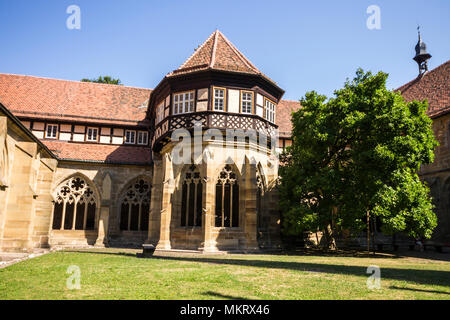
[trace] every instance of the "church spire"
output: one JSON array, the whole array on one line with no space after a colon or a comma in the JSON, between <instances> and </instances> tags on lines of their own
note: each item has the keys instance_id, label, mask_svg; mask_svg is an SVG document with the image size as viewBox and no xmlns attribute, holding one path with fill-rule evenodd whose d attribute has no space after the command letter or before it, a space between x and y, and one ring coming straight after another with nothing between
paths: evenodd
<instances>
[{"instance_id":1,"label":"church spire","mask_svg":"<svg viewBox=\"0 0 450 320\"><path fill-rule=\"evenodd\" d=\"M431 54L427 53L426 45L422 40L422 39L420 31L420 27L419 25L417 29L418 31L418 43L416 44L415 49L416 54L414 58L413 58L416 62L418 64L419 70L419 76L427 71L428 71L427 61L431 58Z\"/></svg>"}]
</instances>

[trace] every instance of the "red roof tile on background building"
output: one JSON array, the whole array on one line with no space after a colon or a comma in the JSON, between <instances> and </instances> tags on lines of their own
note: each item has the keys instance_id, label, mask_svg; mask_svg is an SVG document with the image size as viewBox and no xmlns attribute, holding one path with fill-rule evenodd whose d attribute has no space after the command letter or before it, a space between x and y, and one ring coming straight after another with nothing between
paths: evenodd
<instances>
[{"instance_id":1,"label":"red roof tile on background building","mask_svg":"<svg viewBox=\"0 0 450 320\"><path fill-rule=\"evenodd\" d=\"M112 124L126 124L133 125L137 124L145 119L149 97L152 90L123 86L42 78L31 76L4 74L0 74L0 102L10 110L15 115L21 117L25 116L37 118L70 120Z\"/></svg>"},{"instance_id":2,"label":"red roof tile on background building","mask_svg":"<svg viewBox=\"0 0 450 320\"><path fill-rule=\"evenodd\" d=\"M291 117L292 113L298 110L301 106L300 102L298 101L281 100L278 105L277 122L278 127L279 125L279 137L286 137L291 138L292 126Z\"/></svg>"},{"instance_id":3,"label":"red roof tile on background building","mask_svg":"<svg viewBox=\"0 0 450 320\"><path fill-rule=\"evenodd\" d=\"M434 118L447 113L450 112L450 60L409 82L397 89L408 103L413 100L417 100L421 101L426 99L429 103L429 107L427 112L430 117Z\"/></svg>"},{"instance_id":4,"label":"red roof tile on background building","mask_svg":"<svg viewBox=\"0 0 450 320\"><path fill-rule=\"evenodd\" d=\"M151 160L151 152L149 147L142 147L118 145L106 145L96 144L76 143L60 141L45 140L41 141L61 160L77 160L98 162L116 164L150 164Z\"/></svg>"}]
</instances>

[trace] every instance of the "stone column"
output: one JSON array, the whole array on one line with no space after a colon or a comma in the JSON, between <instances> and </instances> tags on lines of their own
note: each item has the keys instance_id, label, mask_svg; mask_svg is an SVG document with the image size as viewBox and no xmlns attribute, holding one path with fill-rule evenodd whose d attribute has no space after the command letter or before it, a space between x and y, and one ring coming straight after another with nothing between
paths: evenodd
<instances>
[{"instance_id":1,"label":"stone column","mask_svg":"<svg viewBox=\"0 0 450 320\"><path fill-rule=\"evenodd\" d=\"M160 237L161 212L161 208L163 188L163 171L162 166L163 162L159 154L154 154L153 157L154 162L153 169L152 184L150 206L148 236L145 242L147 244L157 245Z\"/></svg>"},{"instance_id":2,"label":"stone column","mask_svg":"<svg viewBox=\"0 0 450 320\"><path fill-rule=\"evenodd\" d=\"M199 250L205 253L210 252L218 252L216 241L213 237L212 231L214 227L214 220L215 214L214 210L215 202L215 180L213 176L215 168L210 154L204 162L203 160L202 171L202 175L204 178L203 194L202 201L203 202L202 209L203 218L202 221L202 225L203 241L201 246Z\"/></svg>"},{"instance_id":3,"label":"stone column","mask_svg":"<svg viewBox=\"0 0 450 320\"><path fill-rule=\"evenodd\" d=\"M109 212L110 210L109 205L105 206L102 205L100 209L98 227L98 234L95 246L105 246L108 244L108 240L107 233L108 235L109 216Z\"/></svg>"},{"instance_id":4,"label":"stone column","mask_svg":"<svg viewBox=\"0 0 450 320\"><path fill-rule=\"evenodd\" d=\"M160 235L158 243L155 249L162 250L171 250L170 237L170 229L172 209L171 202L171 198L173 193L175 181L174 182L173 173L172 161L171 157L170 152L166 152L163 156L162 171L164 176L162 188L162 196L160 216L161 216L160 223Z\"/></svg>"},{"instance_id":5,"label":"stone column","mask_svg":"<svg viewBox=\"0 0 450 320\"><path fill-rule=\"evenodd\" d=\"M246 158L245 167L245 182L243 187L245 188L245 192L241 192L245 197L245 212L244 221L245 243L245 249L252 251L258 251L259 247L257 239L257 196L256 173L256 164L251 162Z\"/></svg>"}]
</instances>

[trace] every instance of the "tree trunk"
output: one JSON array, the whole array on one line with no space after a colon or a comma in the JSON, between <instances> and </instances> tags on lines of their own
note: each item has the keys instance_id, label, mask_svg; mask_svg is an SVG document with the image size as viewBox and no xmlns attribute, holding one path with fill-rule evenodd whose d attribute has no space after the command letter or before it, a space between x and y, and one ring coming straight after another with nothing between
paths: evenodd
<instances>
[{"instance_id":1,"label":"tree trunk","mask_svg":"<svg viewBox=\"0 0 450 320\"><path fill-rule=\"evenodd\" d=\"M336 244L331 224L330 222L325 228L325 230L324 232L327 243L327 248L331 250L335 250L336 248Z\"/></svg>"},{"instance_id":2,"label":"tree trunk","mask_svg":"<svg viewBox=\"0 0 450 320\"><path fill-rule=\"evenodd\" d=\"M367 221L367 250L369 254L370 252L370 213L368 209L367 211L366 219Z\"/></svg>"}]
</instances>

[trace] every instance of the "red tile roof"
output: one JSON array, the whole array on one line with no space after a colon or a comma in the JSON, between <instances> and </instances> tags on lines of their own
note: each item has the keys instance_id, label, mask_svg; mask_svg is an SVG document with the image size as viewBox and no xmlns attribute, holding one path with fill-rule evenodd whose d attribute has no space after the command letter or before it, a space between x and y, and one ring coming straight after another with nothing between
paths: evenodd
<instances>
[{"instance_id":1,"label":"red tile roof","mask_svg":"<svg viewBox=\"0 0 450 320\"><path fill-rule=\"evenodd\" d=\"M31 76L4 74L0 74L0 102L18 117L27 117L98 123L129 125L136 125L144 121L151 90L123 86L42 78Z\"/></svg>"},{"instance_id":2,"label":"red tile roof","mask_svg":"<svg viewBox=\"0 0 450 320\"><path fill-rule=\"evenodd\" d=\"M168 74L168 77L203 70L211 69L260 75L273 82L271 79L266 76L257 68L219 31L215 30L202 45L198 47L192 55L176 70Z\"/></svg>"},{"instance_id":3,"label":"red tile roof","mask_svg":"<svg viewBox=\"0 0 450 320\"><path fill-rule=\"evenodd\" d=\"M120 145L108 145L96 144L78 143L49 140L44 140L42 141L60 160L76 160L116 164L150 164L151 158L151 152L149 147L143 147Z\"/></svg>"},{"instance_id":4,"label":"red tile roof","mask_svg":"<svg viewBox=\"0 0 450 320\"><path fill-rule=\"evenodd\" d=\"M450 60L409 82L397 89L402 95L406 101L418 100L421 101L426 99L429 104L428 114L431 118L435 118L450 112Z\"/></svg>"},{"instance_id":5,"label":"red tile roof","mask_svg":"<svg viewBox=\"0 0 450 320\"><path fill-rule=\"evenodd\" d=\"M301 106L299 101L281 100L278 105L277 120L277 124L279 127L279 137L290 138L292 129L291 117L292 113L298 110Z\"/></svg>"}]
</instances>

